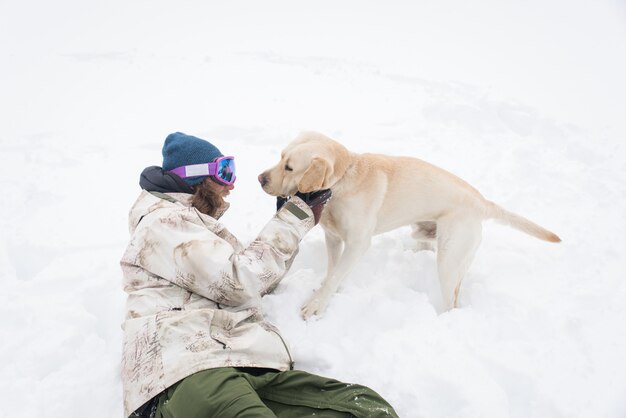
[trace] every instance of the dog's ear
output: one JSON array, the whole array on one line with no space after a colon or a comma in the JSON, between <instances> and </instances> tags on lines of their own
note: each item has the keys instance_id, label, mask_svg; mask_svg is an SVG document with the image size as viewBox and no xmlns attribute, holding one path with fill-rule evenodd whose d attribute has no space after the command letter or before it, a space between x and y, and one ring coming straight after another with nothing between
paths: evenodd
<instances>
[{"instance_id":1,"label":"dog's ear","mask_svg":"<svg viewBox=\"0 0 626 418\"><path fill-rule=\"evenodd\" d=\"M324 188L325 180L332 170L329 162L324 159L317 157L312 159L311 163L303 175L298 184L298 191L302 193L306 193L320 190Z\"/></svg>"}]
</instances>

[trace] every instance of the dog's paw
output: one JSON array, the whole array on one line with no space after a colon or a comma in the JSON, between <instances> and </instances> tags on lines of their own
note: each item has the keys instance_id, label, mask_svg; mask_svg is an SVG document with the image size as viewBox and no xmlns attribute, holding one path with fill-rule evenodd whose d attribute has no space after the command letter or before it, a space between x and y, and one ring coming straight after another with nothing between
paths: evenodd
<instances>
[{"instance_id":1,"label":"dog's paw","mask_svg":"<svg viewBox=\"0 0 626 418\"><path fill-rule=\"evenodd\" d=\"M434 244L432 242L424 241L417 241L416 245L413 247L415 252L423 251L427 251L436 252L436 248Z\"/></svg>"},{"instance_id":2,"label":"dog's paw","mask_svg":"<svg viewBox=\"0 0 626 418\"><path fill-rule=\"evenodd\" d=\"M314 295L308 302L303 305L300 312L301 316L304 320L308 320L310 318L315 315L320 316L326 311L327 303L323 302L322 298L318 297L319 296Z\"/></svg>"}]
</instances>

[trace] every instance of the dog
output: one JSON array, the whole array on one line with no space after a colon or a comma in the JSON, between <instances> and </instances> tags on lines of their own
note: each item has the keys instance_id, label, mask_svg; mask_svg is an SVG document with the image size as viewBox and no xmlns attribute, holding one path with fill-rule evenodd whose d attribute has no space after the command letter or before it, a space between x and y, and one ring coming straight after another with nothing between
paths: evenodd
<instances>
[{"instance_id":1,"label":"dog","mask_svg":"<svg viewBox=\"0 0 626 418\"><path fill-rule=\"evenodd\" d=\"M412 236L418 240L418 249L437 251L437 273L446 310L458 307L458 298L461 282L471 263L481 240L483 219L494 219L542 240L555 243L562 241L557 235L523 217L507 211L485 198L473 187L463 180L445 170L416 158L367 153L359 154L351 152L341 144L319 133L306 131L294 140L282 151L279 163L259 175L258 179L264 191L272 196L289 197L298 192L306 193L331 188L332 196L322 214L320 222L325 232L328 260L327 274L321 286L301 308L301 314L304 319L323 314L332 296L358 260L369 247L372 236L407 225L412 225Z\"/></svg>"}]
</instances>

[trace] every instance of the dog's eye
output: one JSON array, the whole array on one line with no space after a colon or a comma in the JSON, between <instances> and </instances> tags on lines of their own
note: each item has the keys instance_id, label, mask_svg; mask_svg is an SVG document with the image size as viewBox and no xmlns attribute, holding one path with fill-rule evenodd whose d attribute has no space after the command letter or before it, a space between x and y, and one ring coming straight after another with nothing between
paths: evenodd
<instances>
[{"instance_id":1,"label":"dog's eye","mask_svg":"<svg viewBox=\"0 0 626 418\"><path fill-rule=\"evenodd\" d=\"M286 164L284 167L285 171L293 171L293 170L290 166Z\"/></svg>"}]
</instances>

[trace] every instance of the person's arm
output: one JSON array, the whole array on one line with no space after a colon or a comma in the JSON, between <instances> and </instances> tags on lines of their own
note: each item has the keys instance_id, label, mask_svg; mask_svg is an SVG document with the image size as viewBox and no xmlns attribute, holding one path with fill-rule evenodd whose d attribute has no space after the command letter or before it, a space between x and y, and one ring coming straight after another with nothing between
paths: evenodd
<instances>
[{"instance_id":1,"label":"person's arm","mask_svg":"<svg viewBox=\"0 0 626 418\"><path fill-rule=\"evenodd\" d=\"M231 245L207 228L197 216L193 216L187 209L171 212L165 217L154 216L151 220L145 219L136 232L136 240L144 247L137 257L136 263L142 268L187 290L222 304L233 306L241 305L266 293L275 287L285 274L302 238L314 225L313 212L305 202L296 197L283 206L263 229L255 240L242 251L236 253Z\"/></svg>"}]
</instances>

